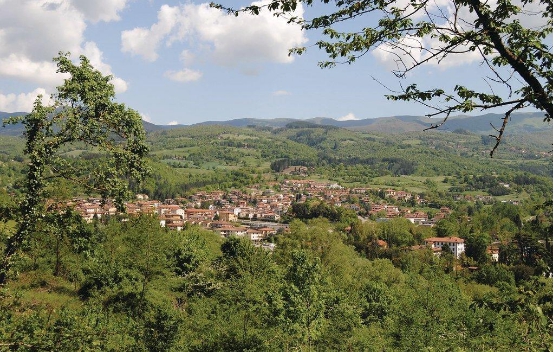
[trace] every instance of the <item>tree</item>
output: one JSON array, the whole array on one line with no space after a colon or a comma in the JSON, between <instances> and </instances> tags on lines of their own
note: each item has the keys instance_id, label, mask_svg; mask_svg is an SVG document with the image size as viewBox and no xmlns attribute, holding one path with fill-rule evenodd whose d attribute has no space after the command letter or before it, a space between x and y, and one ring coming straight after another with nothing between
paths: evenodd
<instances>
[{"instance_id":1,"label":"tree","mask_svg":"<svg viewBox=\"0 0 554 352\"><path fill-rule=\"evenodd\" d=\"M292 253L292 262L285 275L285 283L282 294L282 306L274 311L278 316L276 319L283 321L283 326L290 339L291 347L310 351L313 343L321 333L322 326L324 323L324 313L325 303L322 295L323 279L321 275L321 268L319 260L310 256L308 252L304 251L297 251Z\"/></svg>"},{"instance_id":2,"label":"tree","mask_svg":"<svg viewBox=\"0 0 554 352\"><path fill-rule=\"evenodd\" d=\"M487 247L490 242L490 238L487 234L479 233L470 233L465 240L465 252L467 256L473 258L476 262L481 263L487 263L490 259L487 253Z\"/></svg>"},{"instance_id":3,"label":"tree","mask_svg":"<svg viewBox=\"0 0 554 352\"><path fill-rule=\"evenodd\" d=\"M271 11L277 16L284 16L304 30L320 30L325 38L316 42L316 46L327 53L329 60L318 63L322 67L332 67L340 63L352 63L377 47L391 54L397 66L393 73L399 78L406 78L411 71L426 64L443 62L467 54L477 55L491 75L483 78L490 87L490 91L480 91L456 84L449 92L443 88L420 89L416 84L400 85L401 90L385 96L391 100L415 101L433 110L427 117L444 116L443 122L430 126L435 129L443 124L453 112L468 112L478 109L484 110L501 107L506 109L505 118L494 136L496 143L491 151L491 157L499 144L512 112L530 106L545 112L545 121L552 120L552 48L545 39L552 33L552 0L516 1L451 0L443 2L424 0L397 1L365 0L358 1L342 0L333 1L321 0L323 4L335 3L335 8L316 17L306 19L295 16L294 11L301 5L311 6L318 2L313 0L274 0L262 5L256 3L238 10L215 4L211 5L237 16L241 13L259 14L263 10ZM341 31L345 21L366 27L351 31ZM290 49L290 54L301 54L307 51L305 47Z\"/></svg>"},{"instance_id":4,"label":"tree","mask_svg":"<svg viewBox=\"0 0 554 352\"><path fill-rule=\"evenodd\" d=\"M43 105L41 95L36 99L33 110L30 114L8 119L4 124L23 123L25 130L26 146L24 152L30 160L25 180L24 197L19 207L18 229L15 234L8 239L0 269L0 284L5 282L15 253L29 243L38 223L46 212L45 201L48 197L48 189L61 179L69 180L89 192L101 195L103 199L113 198L121 211L129 192L128 182L132 180L141 181L148 173L145 158L148 150L145 140L145 135L140 116L137 112L113 101L115 94L114 86L110 82L112 76L104 76L92 67L88 59L82 55L78 66L69 59L69 53L61 53L54 60L57 64L57 72L70 75L52 97L53 104L47 106ZM92 148L100 155L88 168L61 155L62 148L74 145Z\"/></svg>"},{"instance_id":5,"label":"tree","mask_svg":"<svg viewBox=\"0 0 554 352\"><path fill-rule=\"evenodd\" d=\"M217 292L217 297L220 301L221 315L225 320L226 330L236 334L236 342L246 345L251 341L255 341L261 336L268 334L264 323L271 319L272 314L268 302L268 297L273 297L278 294L282 277L279 270L270 253L264 249L256 247L248 240L235 237L231 237L221 245L222 256L220 260L221 268L220 272L222 281L222 288ZM223 311L223 307L227 307L227 311ZM228 302L234 302L231 306Z\"/></svg>"}]
</instances>

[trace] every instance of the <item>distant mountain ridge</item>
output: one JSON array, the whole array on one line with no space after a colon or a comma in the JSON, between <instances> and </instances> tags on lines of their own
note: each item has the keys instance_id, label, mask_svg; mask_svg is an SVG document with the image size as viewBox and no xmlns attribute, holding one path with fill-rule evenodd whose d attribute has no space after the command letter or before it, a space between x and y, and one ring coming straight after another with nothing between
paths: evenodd
<instances>
[{"instance_id":1,"label":"distant mountain ridge","mask_svg":"<svg viewBox=\"0 0 554 352\"><path fill-rule=\"evenodd\" d=\"M259 127L284 128L289 124L301 121L315 125L325 125L360 131L390 133L399 133L421 131L435 124L441 123L442 119L431 119L424 116L401 115L395 116L362 119L356 120L337 120L325 117L316 117L308 119L293 119L285 118L267 119L245 118L222 121L208 121L190 125L156 125L149 122L143 121L144 127L147 132L202 125L224 125L238 127L254 126ZM462 115L450 117L446 123L436 130L449 132L460 130L478 134L494 134L495 132L491 124L497 128L501 126L503 114L490 114L468 116ZM552 131L552 125L543 121L544 114L540 112L522 112L512 114L507 130L508 134L543 132ZM21 135L23 131L23 125L9 125L0 129L0 135ZM12 113L0 112L0 119L26 114L22 112Z\"/></svg>"},{"instance_id":2,"label":"distant mountain ridge","mask_svg":"<svg viewBox=\"0 0 554 352\"><path fill-rule=\"evenodd\" d=\"M373 132L397 133L421 131L435 124L441 123L443 119L431 119L424 116L401 115L395 116L342 121L324 117L317 117L303 120L289 119L261 119L247 118L224 121L209 121L196 124L197 125L227 125L236 127L261 126L280 128L284 127L288 124L297 121L304 121L319 125L327 125L354 130ZM462 115L450 117L446 123L436 130L453 132L460 129L479 134L491 134L495 132L491 124L498 128L502 125L503 114L485 114L477 116L466 116ZM508 127L508 133L522 133L541 132L551 130L553 125L543 122L544 112L529 112L512 114Z\"/></svg>"},{"instance_id":3,"label":"distant mountain ridge","mask_svg":"<svg viewBox=\"0 0 554 352\"><path fill-rule=\"evenodd\" d=\"M11 113L5 112L0 111L0 135L5 135L18 136L23 134L24 129L22 124L11 125L7 125L3 127L2 126L3 120L11 117L23 115L28 114L25 112L15 112Z\"/></svg>"}]
</instances>

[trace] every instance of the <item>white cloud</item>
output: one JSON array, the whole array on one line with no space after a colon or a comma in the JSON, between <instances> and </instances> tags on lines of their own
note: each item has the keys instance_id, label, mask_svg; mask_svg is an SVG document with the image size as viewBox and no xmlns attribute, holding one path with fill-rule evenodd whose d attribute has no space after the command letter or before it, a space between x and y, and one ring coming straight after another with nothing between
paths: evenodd
<instances>
[{"instance_id":1,"label":"white cloud","mask_svg":"<svg viewBox=\"0 0 554 352\"><path fill-rule=\"evenodd\" d=\"M228 15L223 11L212 8L206 3L197 5L188 3L183 5L173 7L166 5L162 6L158 13L158 21L149 28L136 28L122 32L122 51L141 56L148 61L155 61L158 57L158 52L162 46L171 46L177 43L189 46L185 50L185 59L190 59L193 55L207 57L213 62L221 66L232 67L239 67L242 71L253 72L250 66L268 62L281 63L291 63L295 58L288 55L288 50L293 47L302 45L308 41L299 27L288 23L285 18L277 17L266 11L257 16L243 15L236 17ZM299 5L294 15L299 17L303 15L303 7Z\"/></svg>"},{"instance_id":2,"label":"white cloud","mask_svg":"<svg viewBox=\"0 0 554 352\"><path fill-rule=\"evenodd\" d=\"M111 82L114 86L116 93L120 93L125 92L128 88L127 82L120 78L113 76L111 66L105 63L103 59L103 54L94 42L87 42L84 46L82 53L88 58L90 62L93 67L101 72L105 75L112 75L113 77Z\"/></svg>"},{"instance_id":3,"label":"white cloud","mask_svg":"<svg viewBox=\"0 0 554 352\"><path fill-rule=\"evenodd\" d=\"M180 124L176 121L172 121L170 122L166 125L175 126L173 125L177 125Z\"/></svg>"},{"instance_id":4,"label":"white cloud","mask_svg":"<svg viewBox=\"0 0 554 352\"><path fill-rule=\"evenodd\" d=\"M188 82L195 81L199 80L202 76L201 72L186 68L180 71L165 71L164 76L174 81L183 82Z\"/></svg>"},{"instance_id":5,"label":"white cloud","mask_svg":"<svg viewBox=\"0 0 554 352\"><path fill-rule=\"evenodd\" d=\"M282 96L291 95L291 93L285 90L280 90L273 92L272 95L277 96Z\"/></svg>"},{"instance_id":6,"label":"white cloud","mask_svg":"<svg viewBox=\"0 0 554 352\"><path fill-rule=\"evenodd\" d=\"M60 0L56 2L38 1L6 0L0 4L0 22L3 28L0 50L0 57L5 57L11 54L21 55L34 62L49 61L61 50L74 52L79 48L86 25L82 14L72 7L68 1Z\"/></svg>"},{"instance_id":7,"label":"white cloud","mask_svg":"<svg viewBox=\"0 0 554 352\"><path fill-rule=\"evenodd\" d=\"M4 77L33 83L49 92L53 92L54 88L62 83L67 76L56 73L56 64L52 62L52 58L57 56L59 50L72 52L72 58L76 58L81 54L88 55L92 64L104 74L112 74L110 66L103 61L102 53L94 42L86 42L84 36L87 25L87 20L110 20L117 19L117 14L125 5L128 0L104 0L91 2L82 0L2 0L0 4L0 73L0 80ZM120 78L115 77L113 82L118 93L127 90L127 83ZM5 98L12 95L6 92Z\"/></svg>"},{"instance_id":8,"label":"white cloud","mask_svg":"<svg viewBox=\"0 0 554 352\"><path fill-rule=\"evenodd\" d=\"M203 73L199 71L191 69L185 67L179 71L167 70L169 71L164 72L164 76L169 79L174 81L181 82L190 82L199 80L202 77ZM179 57L185 66L191 64L194 60L194 54L187 50L183 50Z\"/></svg>"},{"instance_id":9,"label":"white cloud","mask_svg":"<svg viewBox=\"0 0 554 352\"><path fill-rule=\"evenodd\" d=\"M354 120L358 120L358 119L353 113L349 113L346 115L338 118L337 121L345 121Z\"/></svg>"},{"instance_id":10,"label":"white cloud","mask_svg":"<svg viewBox=\"0 0 554 352\"><path fill-rule=\"evenodd\" d=\"M151 123L152 121L150 116L146 114L141 113L140 115L142 120L147 121L145 122L149 122Z\"/></svg>"},{"instance_id":11,"label":"white cloud","mask_svg":"<svg viewBox=\"0 0 554 352\"><path fill-rule=\"evenodd\" d=\"M183 63L183 64L187 66L192 65L195 59L195 55L191 52L188 50L183 50L180 55L179 58Z\"/></svg>"},{"instance_id":12,"label":"white cloud","mask_svg":"<svg viewBox=\"0 0 554 352\"><path fill-rule=\"evenodd\" d=\"M142 28L135 28L131 30L123 31L121 35L122 47L122 51L131 53L133 55L140 55L146 60L151 62L156 61L158 57L157 50L162 40L170 34L177 24L180 16L180 11L178 7L172 7L168 5L163 5L158 12L158 22L152 25L150 29Z\"/></svg>"},{"instance_id":13,"label":"white cloud","mask_svg":"<svg viewBox=\"0 0 554 352\"><path fill-rule=\"evenodd\" d=\"M88 20L94 23L101 21L107 22L120 20L119 12L123 10L129 0L71 0L72 5L82 13L86 18Z\"/></svg>"},{"instance_id":14,"label":"white cloud","mask_svg":"<svg viewBox=\"0 0 554 352\"><path fill-rule=\"evenodd\" d=\"M32 92L28 93L14 94L15 93L4 94L0 93L0 111L11 112L31 112L35 101L38 96L42 94L42 100L43 104L48 104L49 98L44 88L37 88Z\"/></svg>"},{"instance_id":15,"label":"white cloud","mask_svg":"<svg viewBox=\"0 0 554 352\"><path fill-rule=\"evenodd\" d=\"M403 13L414 13L411 17L412 20L420 19L426 16L426 12L422 11L414 11L415 9L410 0L396 0L387 7L390 9L395 8L403 10ZM427 2L427 11L432 12L437 9L446 6L450 5L451 0L435 0Z\"/></svg>"},{"instance_id":16,"label":"white cloud","mask_svg":"<svg viewBox=\"0 0 554 352\"><path fill-rule=\"evenodd\" d=\"M16 53L5 56L0 56L0 77L9 77L48 86L50 88L60 84L65 76L56 73L56 64L51 61L33 61L23 54L14 54Z\"/></svg>"},{"instance_id":17,"label":"white cloud","mask_svg":"<svg viewBox=\"0 0 554 352\"><path fill-rule=\"evenodd\" d=\"M205 5L199 6L194 10L189 12L191 17L195 18L198 24L196 28L201 38L213 46L213 58L215 62L223 66L236 66L243 63L274 62L281 63L291 63L295 58L288 55L288 50L292 47L302 45L308 41L299 27L289 24L285 18L276 17L271 13L264 11L258 16L243 15L238 17L230 16L221 11L216 11ZM300 5L292 16L302 17L303 9ZM263 2L254 2L253 4L259 5Z\"/></svg>"},{"instance_id":18,"label":"white cloud","mask_svg":"<svg viewBox=\"0 0 554 352\"><path fill-rule=\"evenodd\" d=\"M423 65L432 66L436 66L440 69L445 69L482 60L482 57L478 51L471 51L466 53L452 54L445 56L439 55L434 58L430 58L441 49L440 48L445 46L445 43L441 43L437 38L426 37L422 38L406 36L393 45L389 44L382 44L372 51L372 55L389 70L403 70L406 68L410 68L417 63L428 59ZM462 45L456 49L462 51L470 47Z\"/></svg>"}]
</instances>

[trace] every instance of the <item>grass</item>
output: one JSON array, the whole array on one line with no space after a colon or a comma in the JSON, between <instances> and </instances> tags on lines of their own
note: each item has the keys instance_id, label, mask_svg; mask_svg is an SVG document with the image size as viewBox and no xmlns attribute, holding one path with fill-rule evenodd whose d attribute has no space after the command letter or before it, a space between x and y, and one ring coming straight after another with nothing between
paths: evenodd
<instances>
[{"instance_id":1,"label":"grass","mask_svg":"<svg viewBox=\"0 0 554 352\"><path fill-rule=\"evenodd\" d=\"M223 139L230 138L228 139L235 140L258 139L260 138L258 136L250 135L239 134L231 133L223 133L219 136Z\"/></svg>"},{"instance_id":2,"label":"grass","mask_svg":"<svg viewBox=\"0 0 554 352\"><path fill-rule=\"evenodd\" d=\"M422 143L422 141L417 139L410 139L402 141L403 144L414 145L421 145Z\"/></svg>"},{"instance_id":3,"label":"grass","mask_svg":"<svg viewBox=\"0 0 554 352\"><path fill-rule=\"evenodd\" d=\"M80 306L81 302L77 294L77 289L75 285L62 278L53 276L51 273L42 271L31 271L20 274L18 280L10 281L9 288L16 292L22 305L32 307L38 304L54 310L64 307L69 307L76 308Z\"/></svg>"},{"instance_id":4,"label":"grass","mask_svg":"<svg viewBox=\"0 0 554 352\"><path fill-rule=\"evenodd\" d=\"M84 150L74 150L64 153L64 156L73 157L77 157L81 156L83 152L87 152Z\"/></svg>"},{"instance_id":5,"label":"grass","mask_svg":"<svg viewBox=\"0 0 554 352\"><path fill-rule=\"evenodd\" d=\"M428 187L424 184L428 180L433 181L437 186L438 191L446 191L451 185L448 183L443 183L443 179L448 176L436 176L432 177L420 176L407 176L403 175L401 176L382 176L373 178L373 183L368 187L381 188L385 186L398 189L406 189L412 192L422 192L428 190Z\"/></svg>"},{"instance_id":6,"label":"grass","mask_svg":"<svg viewBox=\"0 0 554 352\"><path fill-rule=\"evenodd\" d=\"M494 293L498 291L497 288L486 285L476 283L474 282L464 283L463 284L461 280L459 285L462 292L473 300L481 298L490 293Z\"/></svg>"}]
</instances>

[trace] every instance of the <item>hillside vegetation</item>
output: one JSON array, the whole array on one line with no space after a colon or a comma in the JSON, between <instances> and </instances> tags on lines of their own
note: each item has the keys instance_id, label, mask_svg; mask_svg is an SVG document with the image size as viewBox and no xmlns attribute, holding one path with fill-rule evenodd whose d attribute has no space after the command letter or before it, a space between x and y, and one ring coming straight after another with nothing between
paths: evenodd
<instances>
[{"instance_id":1,"label":"hillside vegetation","mask_svg":"<svg viewBox=\"0 0 554 352\"><path fill-rule=\"evenodd\" d=\"M427 179L443 180L445 176L455 192L468 187L454 187L466 185L468 176L493 176L509 184L518 175L532 175L548 185L552 170L550 135L545 132L526 134L508 135L493 159L488 156L493 141L490 137L465 131L447 132L428 131L412 132L393 135L380 133L358 132L332 126L323 126L305 122L295 122L286 127L237 127L216 125L184 127L150 132L147 137L154 176L139 189L134 189L158 199L179 197L196 188L237 188L256 183L262 183L290 176L282 172L290 166L307 167L303 177L332 181L348 186L388 185L415 191L429 190L424 183ZM16 190L15 178L25 164L22 154L23 140L17 137L1 136L0 169L0 185ZM94 160L95 154L79 145L69 145L62 150L66 157Z\"/></svg>"},{"instance_id":2,"label":"hillside vegetation","mask_svg":"<svg viewBox=\"0 0 554 352\"><path fill-rule=\"evenodd\" d=\"M491 147L489 137L463 130L452 132L408 132L394 135L350 130L306 122L293 122L285 127L194 126L152 131L148 134L150 177L145 184L131 184L134 191L162 201L190 203L198 191L220 190L223 196L242 194L250 203L261 203L263 197L246 197L252 192L277 194L286 179L311 179L348 187L363 187L363 193L345 193L340 207L335 200L323 201L324 196L298 190L296 201L282 217L288 228L267 239L266 248L234 235L224 238L189 222L181 232L162 228L157 217L112 215L86 222L65 202L75 196L84 196L85 189L60 183L47 190L49 211L15 260L8 283L0 288L0 350L43 351L400 351L544 351L552 348L552 157L547 136L537 134L508 136L493 159L487 156ZM0 159L0 251L15 230L22 182L27 161L22 152L23 139L2 135ZM438 218L433 227L413 224L402 216L383 220L381 213L370 214L371 204L385 204ZM93 172L99 152L74 142L60 150L60 156ZM423 241L436 236L463 238L467 250L458 258L445 247L438 257ZM383 194L386 188L413 192L411 200L392 200ZM204 209L217 204L195 201ZM493 248L499 256L496 262L491 255ZM487 202L476 200L478 195L486 196ZM427 201L418 205L415 195Z\"/></svg>"},{"instance_id":3,"label":"hillside vegetation","mask_svg":"<svg viewBox=\"0 0 554 352\"><path fill-rule=\"evenodd\" d=\"M320 126L303 122L293 124L283 128L259 127L203 126L185 127L162 131L151 132L148 136L152 157L158 171L168 177L163 177L167 196L175 196L198 186L237 187L255 182L267 181L286 176L281 172L291 166L307 166L305 177L335 181L348 186L361 186L375 184L384 176L399 177L398 182L405 176L418 176L423 181L414 187L422 190L424 178L449 177L451 183L463 183L464 176L495 175L508 181L513 175L529 173L545 180L552 174L551 149L544 135L536 134L508 136L494 158L487 156L493 143L490 137L463 131L447 133L433 131L404 133L397 135L357 132L331 126ZM144 191L151 192L157 187L151 186Z\"/></svg>"}]
</instances>

